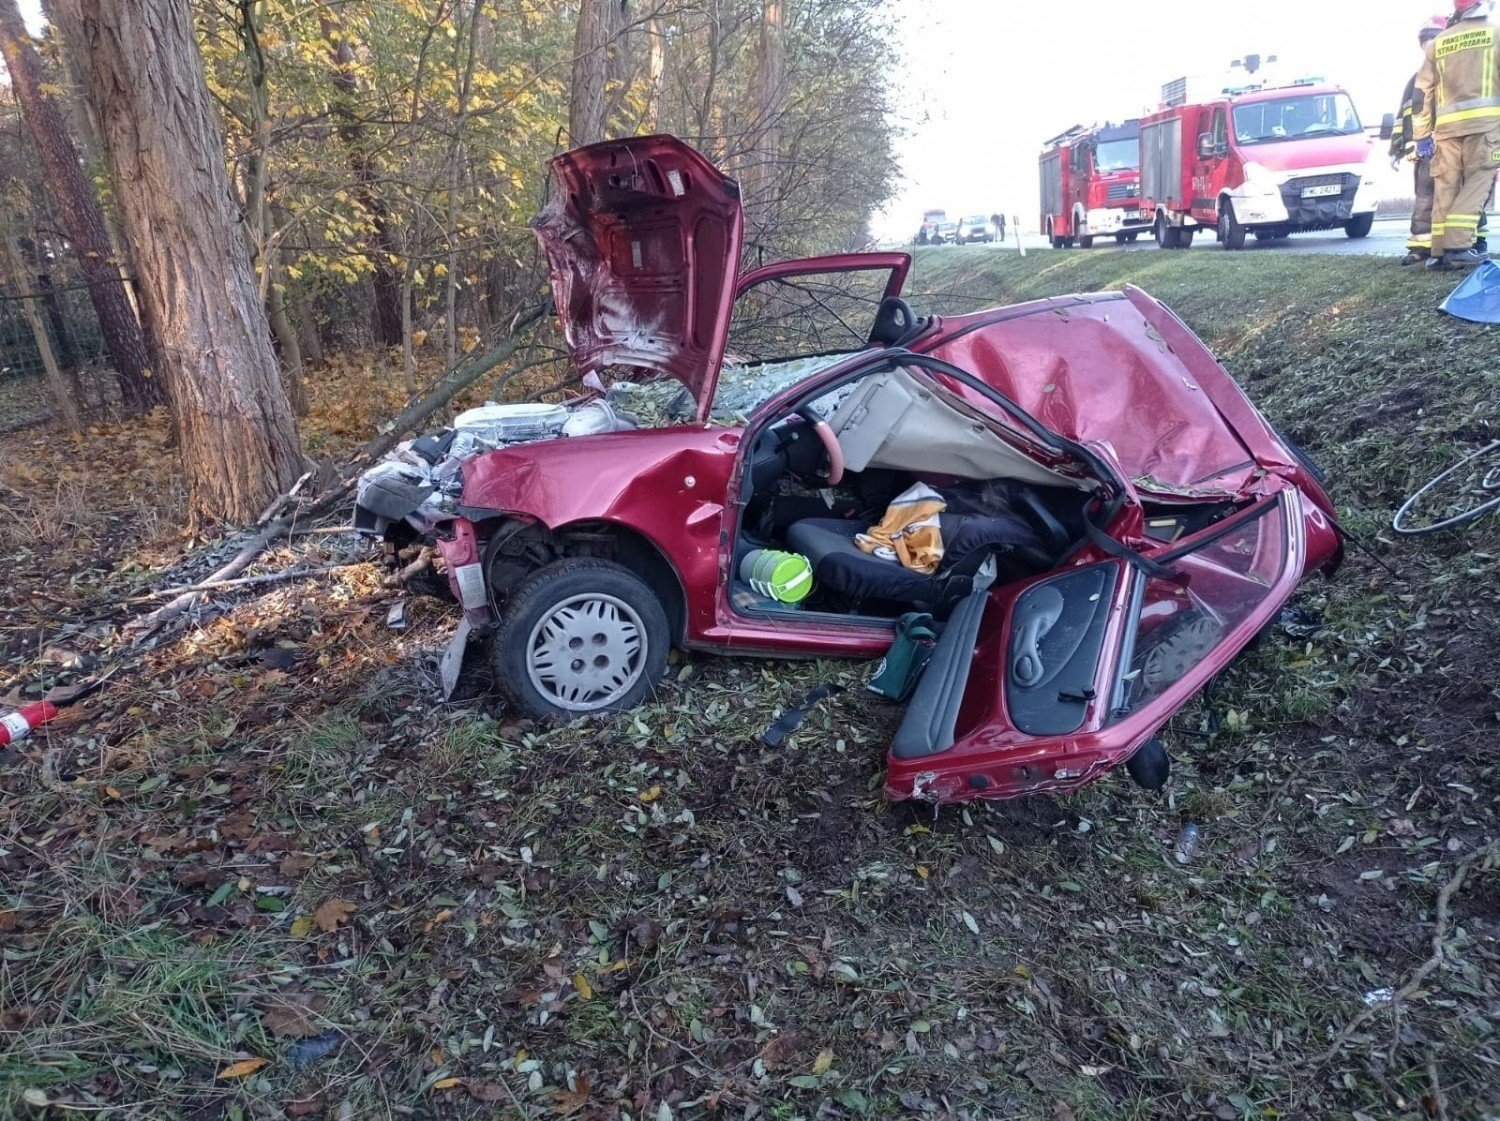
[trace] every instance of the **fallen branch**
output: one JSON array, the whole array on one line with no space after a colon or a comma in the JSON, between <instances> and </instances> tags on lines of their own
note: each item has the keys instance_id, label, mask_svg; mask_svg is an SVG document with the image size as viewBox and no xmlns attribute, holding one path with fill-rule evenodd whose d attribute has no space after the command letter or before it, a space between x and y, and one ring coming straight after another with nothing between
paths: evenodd
<instances>
[{"instance_id":1,"label":"fallen branch","mask_svg":"<svg viewBox=\"0 0 1500 1121\"><path fill-rule=\"evenodd\" d=\"M406 408L383 427L379 433L365 444L354 458L355 463L378 457L393 448L405 433L415 428L448 403L463 390L510 357L527 344L527 330L544 317L550 305L542 304L523 310L513 322L512 333L497 346L469 362L457 366L442 377L432 391Z\"/></svg>"},{"instance_id":2,"label":"fallen branch","mask_svg":"<svg viewBox=\"0 0 1500 1121\"><path fill-rule=\"evenodd\" d=\"M1500 853L1500 842L1491 842L1476 850L1458 864L1452 876L1440 890L1437 898L1431 956L1415 969L1409 978L1393 995L1390 1001L1364 1007L1347 1023L1326 1051L1313 1062L1318 1066L1324 1066L1335 1058L1354 1033L1387 1003L1394 1008L1418 992L1428 977L1446 962L1448 950L1449 906L1452 898L1462 886L1466 878L1475 865Z\"/></svg>"},{"instance_id":3,"label":"fallen branch","mask_svg":"<svg viewBox=\"0 0 1500 1121\"><path fill-rule=\"evenodd\" d=\"M214 572L205 580L193 585L166 604L137 621L127 624L127 630L138 631L135 641L138 645L166 623L194 605L206 586L236 577L278 536L291 528L291 518L283 517L271 523L252 536L230 561Z\"/></svg>"},{"instance_id":4,"label":"fallen branch","mask_svg":"<svg viewBox=\"0 0 1500 1121\"><path fill-rule=\"evenodd\" d=\"M312 521L329 513L343 503L366 462L387 453L409 431L446 406L457 394L527 345L527 330L546 315L550 304L538 304L520 312L513 321L511 334L493 349L443 375L434 390L399 413L346 464L319 499L304 509L296 504L296 494L306 479L301 479L262 514L262 520L292 502L292 509L256 531L228 563L140 620L127 626L138 634L135 641L138 645L162 626L194 605L203 593L238 577L269 544L284 534L300 532L296 522Z\"/></svg>"},{"instance_id":5,"label":"fallen branch","mask_svg":"<svg viewBox=\"0 0 1500 1121\"><path fill-rule=\"evenodd\" d=\"M167 596L191 592L196 593L235 587L242 587L289 581L370 564L372 560L366 559L319 566L288 569L280 572L237 578L203 581L197 584L179 586L156 591L131 599L127 603L140 603L149 602Z\"/></svg>"},{"instance_id":6,"label":"fallen branch","mask_svg":"<svg viewBox=\"0 0 1500 1121\"><path fill-rule=\"evenodd\" d=\"M277 498L267 507L255 521L255 526L262 526L278 514L290 503L295 500L301 489L314 475L314 471L308 471L301 476L288 491Z\"/></svg>"}]
</instances>

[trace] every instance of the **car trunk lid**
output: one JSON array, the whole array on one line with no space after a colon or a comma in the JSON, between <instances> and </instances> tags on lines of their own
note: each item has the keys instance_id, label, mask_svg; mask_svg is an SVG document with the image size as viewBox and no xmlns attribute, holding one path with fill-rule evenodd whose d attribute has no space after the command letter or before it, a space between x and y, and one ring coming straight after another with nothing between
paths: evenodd
<instances>
[{"instance_id":1,"label":"car trunk lid","mask_svg":"<svg viewBox=\"0 0 1500 1121\"><path fill-rule=\"evenodd\" d=\"M646 136L596 144L565 153L551 161L555 194L532 225L548 258L551 283L566 342L579 369L586 374L610 366L631 367L674 378L684 384L698 401L700 419L706 418L722 358L734 296L744 224L738 186L688 145L671 136Z\"/></svg>"}]
</instances>

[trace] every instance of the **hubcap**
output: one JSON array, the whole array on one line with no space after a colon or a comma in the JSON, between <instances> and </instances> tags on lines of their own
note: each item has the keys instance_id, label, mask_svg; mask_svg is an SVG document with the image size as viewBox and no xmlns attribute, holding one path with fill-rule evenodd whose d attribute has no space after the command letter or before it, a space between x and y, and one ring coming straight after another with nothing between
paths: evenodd
<instances>
[{"instance_id":1,"label":"hubcap","mask_svg":"<svg viewBox=\"0 0 1500 1121\"><path fill-rule=\"evenodd\" d=\"M527 643L527 671L531 684L551 703L570 712L600 711L619 700L637 683L646 668L646 629L637 613L627 603L612 596L597 593L573 596L559 603L533 627Z\"/></svg>"}]
</instances>

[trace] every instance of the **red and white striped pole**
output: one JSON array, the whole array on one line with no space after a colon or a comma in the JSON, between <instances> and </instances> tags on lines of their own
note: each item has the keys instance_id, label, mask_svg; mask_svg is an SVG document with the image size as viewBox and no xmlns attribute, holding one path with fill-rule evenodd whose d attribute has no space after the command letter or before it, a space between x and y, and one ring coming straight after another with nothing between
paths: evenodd
<instances>
[{"instance_id":1,"label":"red and white striped pole","mask_svg":"<svg viewBox=\"0 0 1500 1121\"><path fill-rule=\"evenodd\" d=\"M10 714L0 717L0 748L25 738L36 728L55 718L59 713L57 706L48 702L41 702L27 706Z\"/></svg>"}]
</instances>

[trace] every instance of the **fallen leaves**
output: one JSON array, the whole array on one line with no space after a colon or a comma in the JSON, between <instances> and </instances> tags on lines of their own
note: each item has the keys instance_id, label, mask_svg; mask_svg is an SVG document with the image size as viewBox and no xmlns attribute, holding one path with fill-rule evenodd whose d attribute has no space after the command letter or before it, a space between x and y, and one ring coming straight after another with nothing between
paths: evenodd
<instances>
[{"instance_id":1,"label":"fallen leaves","mask_svg":"<svg viewBox=\"0 0 1500 1121\"><path fill-rule=\"evenodd\" d=\"M298 1039L317 1035L319 1030L312 1022L310 1010L290 1004L274 1004L264 1009L261 1014L262 1024L274 1037L285 1039Z\"/></svg>"},{"instance_id":2,"label":"fallen leaves","mask_svg":"<svg viewBox=\"0 0 1500 1121\"><path fill-rule=\"evenodd\" d=\"M269 1064L269 1059L256 1057L240 1060L220 1070L216 1076L217 1080L231 1080L244 1078L254 1074Z\"/></svg>"},{"instance_id":3,"label":"fallen leaves","mask_svg":"<svg viewBox=\"0 0 1500 1121\"><path fill-rule=\"evenodd\" d=\"M315 910L312 917L314 923L323 933L332 933L340 927L357 908L357 904L341 899L332 899L320 904Z\"/></svg>"},{"instance_id":4,"label":"fallen leaves","mask_svg":"<svg viewBox=\"0 0 1500 1121\"><path fill-rule=\"evenodd\" d=\"M588 1103L591 1092L591 1084L588 1078L580 1074L574 1079L575 1089L559 1089L555 1092L552 1112L559 1116L568 1116L579 1111Z\"/></svg>"}]
</instances>

